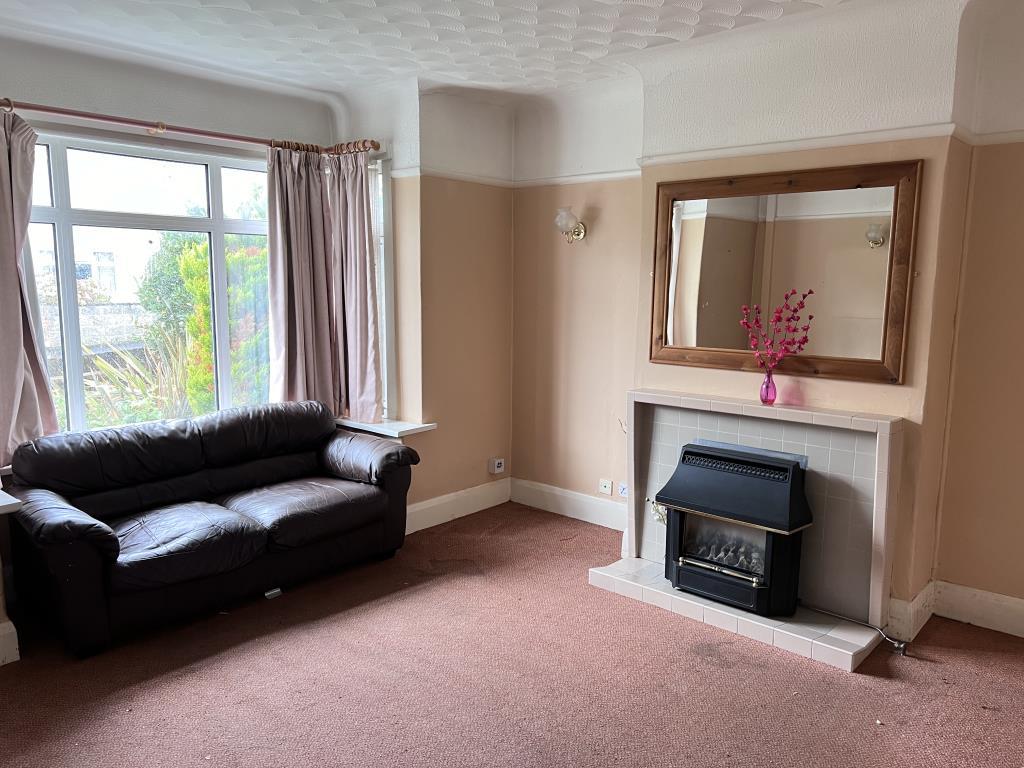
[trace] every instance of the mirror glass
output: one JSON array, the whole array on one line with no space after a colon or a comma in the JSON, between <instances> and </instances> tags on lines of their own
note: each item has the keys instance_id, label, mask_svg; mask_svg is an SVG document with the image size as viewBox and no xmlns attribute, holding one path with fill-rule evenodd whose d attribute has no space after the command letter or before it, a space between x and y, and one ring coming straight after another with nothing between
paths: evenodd
<instances>
[{"instance_id":1,"label":"mirror glass","mask_svg":"<svg viewBox=\"0 0 1024 768\"><path fill-rule=\"evenodd\" d=\"M760 305L766 313L782 302L786 290L815 290L806 312L815 315L805 355L873 360L882 358L892 232L895 187L870 188L672 201L664 338L666 347L748 350L747 333L740 325L742 305Z\"/></svg>"}]
</instances>

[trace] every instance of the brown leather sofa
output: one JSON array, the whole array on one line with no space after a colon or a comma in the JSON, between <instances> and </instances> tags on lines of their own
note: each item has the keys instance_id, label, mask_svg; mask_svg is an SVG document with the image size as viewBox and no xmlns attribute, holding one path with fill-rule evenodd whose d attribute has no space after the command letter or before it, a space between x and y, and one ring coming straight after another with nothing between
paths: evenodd
<instances>
[{"instance_id":1,"label":"brown leather sofa","mask_svg":"<svg viewBox=\"0 0 1024 768\"><path fill-rule=\"evenodd\" d=\"M100 650L116 639L153 625L212 610L232 600L258 595L358 561L390 556L404 543L407 491L418 456L412 449L391 441L337 429L333 415L323 403L310 401L228 410L191 420L168 421L45 437L19 446L12 459L13 485L6 490L25 502L12 524L15 582L20 600L55 619L69 648L80 656Z\"/></svg>"}]
</instances>

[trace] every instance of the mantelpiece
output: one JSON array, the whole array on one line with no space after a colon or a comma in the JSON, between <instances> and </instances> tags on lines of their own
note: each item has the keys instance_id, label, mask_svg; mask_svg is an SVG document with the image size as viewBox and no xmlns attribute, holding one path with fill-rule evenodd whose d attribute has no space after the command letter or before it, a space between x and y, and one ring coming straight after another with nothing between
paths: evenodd
<instances>
[{"instance_id":1,"label":"mantelpiece","mask_svg":"<svg viewBox=\"0 0 1024 768\"><path fill-rule=\"evenodd\" d=\"M622 554L628 562L664 563L665 528L654 516L648 498L652 498L675 466L681 445L702 440L792 453L808 456L808 496L816 521L807 537L800 594L803 602L881 627L887 626L891 567L892 510L896 509L904 420L893 416L784 405L768 407L753 401L647 389L629 391L627 408L629 499ZM716 617L722 611L714 605L706 612Z\"/></svg>"}]
</instances>

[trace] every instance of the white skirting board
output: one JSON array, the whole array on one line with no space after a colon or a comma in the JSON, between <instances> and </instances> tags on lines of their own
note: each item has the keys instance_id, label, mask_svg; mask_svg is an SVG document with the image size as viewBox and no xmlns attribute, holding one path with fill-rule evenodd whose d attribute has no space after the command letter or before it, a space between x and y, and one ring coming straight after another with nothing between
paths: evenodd
<instances>
[{"instance_id":1,"label":"white skirting board","mask_svg":"<svg viewBox=\"0 0 1024 768\"><path fill-rule=\"evenodd\" d=\"M899 639L912 640L931 616L935 615L1024 638L1024 599L1008 596L942 581L932 581L911 601L891 600L889 632Z\"/></svg>"},{"instance_id":2,"label":"white skirting board","mask_svg":"<svg viewBox=\"0 0 1024 768\"><path fill-rule=\"evenodd\" d=\"M18 639L14 624L8 620L0 621L0 666L12 662L18 661L20 657Z\"/></svg>"},{"instance_id":3,"label":"white skirting board","mask_svg":"<svg viewBox=\"0 0 1024 768\"><path fill-rule=\"evenodd\" d=\"M519 479L512 479L511 500L531 507L566 516L620 531L625 529L627 518L627 507L625 502L617 502L611 499L604 499L542 483Z\"/></svg>"},{"instance_id":4,"label":"white skirting board","mask_svg":"<svg viewBox=\"0 0 1024 768\"><path fill-rule=\"evenodd\" d=\"M886 631L895 638L906 641L911 641L921 630L935 611L935 582L930 582L911 602L894 598L890 599L889 608L889 622Z\"/></svg>"},{"instance_id":5,"label":"white skirting board","mask_svg":"<svg viewBox=\"0 0 1024 768\"><path fill-rule=\"evenodd\" d=\"M407 534L437 525L493 507L511 500L531 507L581 520L619 531L624 530L626 519L626 503L599 498L553 486L522 479L506 478L415 503L408 506Z\"/></svg>"},{"instance_id":6,"label":"white skirting board","mask_svg":"<svg viewBox=\"0 0 1024 768\"><path fill-rule=\"evenodd\" d=\"M506 478L469 488L409 505L407 512L407 534L434 526L490 508L509 501L511 496L511 479Z\"/></svg>"}]
</instances>

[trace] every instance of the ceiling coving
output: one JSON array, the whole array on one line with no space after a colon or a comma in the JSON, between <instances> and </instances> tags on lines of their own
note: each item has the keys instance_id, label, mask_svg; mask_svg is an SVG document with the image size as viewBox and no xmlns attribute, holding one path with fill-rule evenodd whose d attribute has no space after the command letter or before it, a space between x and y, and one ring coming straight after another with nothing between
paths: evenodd
<instances>
[{"instance_id":1,"label":"ceiling coving","mask_svg":"<svg viewBox=\"0 0 1024 768\"><path fill-rule=\"evenodd\" d=\"M617 75L629 54L749 25L777 20L791 14L842 4L845 0L634 0L625 3L600 0L77 0L0 0L0 29L49 34L209 67L327 90L416 76L434 82L520 90L538 90Z\"/></svg>"}]
</instances>

